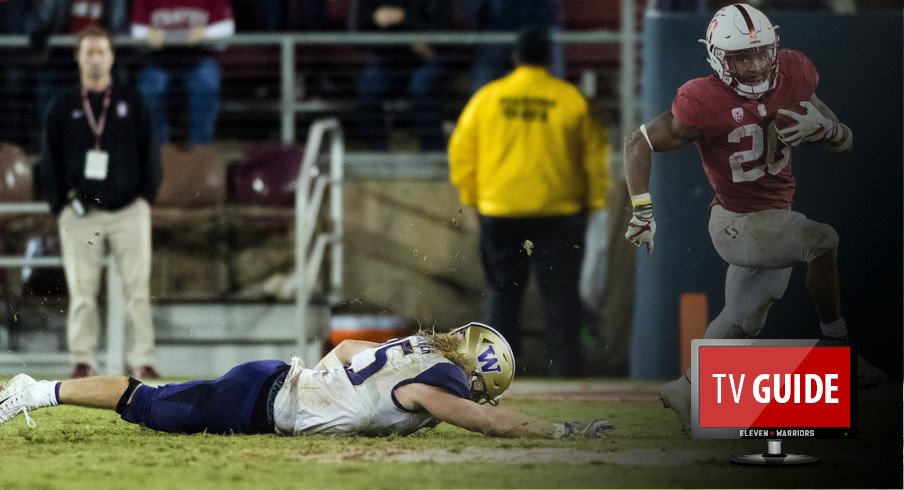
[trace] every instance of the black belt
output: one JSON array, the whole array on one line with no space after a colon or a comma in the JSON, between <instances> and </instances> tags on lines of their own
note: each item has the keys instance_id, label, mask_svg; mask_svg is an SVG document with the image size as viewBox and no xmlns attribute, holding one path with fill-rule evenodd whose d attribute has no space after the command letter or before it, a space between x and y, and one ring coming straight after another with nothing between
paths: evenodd
<instances>
[{"instance_id":1,"label":"black belt","mask_svg":"<svg viewBox=\"0 0 904 490\"><path fill-rule=\"evenodd\" d=\"M289 368L288 364L285 368L280 370L268 377L258 394L253 408L251 424L251 433L272 433L275 431L274 410L274 404L277 394L284 384Z\"/></svg>"}]
</instances>

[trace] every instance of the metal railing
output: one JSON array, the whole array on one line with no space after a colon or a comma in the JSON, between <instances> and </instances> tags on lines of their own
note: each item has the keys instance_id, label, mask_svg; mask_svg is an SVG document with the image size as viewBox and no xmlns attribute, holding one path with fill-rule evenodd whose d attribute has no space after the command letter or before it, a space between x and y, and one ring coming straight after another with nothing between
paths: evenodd
<instances>
[{"instance_id":1,"label":"metal railing","mask_svg":"<svg viewBox=\"0 0 904 490\"><path fill-rule=\"evenodd\" d=\"M218 46L280 46L280 130L282 142L286 144L296 142L296 115L309 109L305 102L296 100L296 80L297 72L295 48L300 46L357 45L362 46L405 45L417 43L431 43L439 45L453 45L512 44L516 39L516 34L511 32L488 32L472 33L456 32L378 33L350 32L343 33L319 32L315 33L279 33L239 34L209 43ZM614 43L620 45L620 73L619 88L623 127L633 128L635 124L637 78L636 47L641 38L636 31L635 12L635 0L622 0L621 30L598 30L575 32L553 32L553 40L560 43ZM2 35L0 39L0 48L25 48L29 46L29 37ZM49 47L73 47L76 38L71 35L55 35L48 40ZM146 45L127 36L120 36L115 39L116 46L141 49Z\"/></svg>"},{"instance_id":2,"label":"metal railing","mask_svg":"<svg viewBox=\"0 0 904 490\"><path fill-rule=\"evenodd\" d=\"M310 128L296 186L295 219L296 307L296 322L299 327L297 345L302 358L312 364L319 358L323 329L310 324L309 311L318 277L323 265L326 248L330 246L330 263L327 289L327 300L329 304L336 304L342 299L343 250L343 219L342 188L344 177L344 164L345 152L343 132L336 118L315 121ZM329 226L327 231L316 234L317 222L328 185L329 189ZM317 164L325 137L329 137L328 173L322 175Z\"/></svg>"}]
</instances>

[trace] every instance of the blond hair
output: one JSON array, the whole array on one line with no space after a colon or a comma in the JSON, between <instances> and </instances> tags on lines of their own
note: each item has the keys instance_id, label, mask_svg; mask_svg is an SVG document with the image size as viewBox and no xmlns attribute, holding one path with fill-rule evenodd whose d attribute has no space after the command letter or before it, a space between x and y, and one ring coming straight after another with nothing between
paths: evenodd
<instances>
[{"instance_id":1,"label":"blond hair","mask_svg":"<svg viewBox=\"0 0 904 490\"><path fill-rule=\"evenodd\" d=\"M415 335L422 337L426 340L428 345L432 346L438 353L453 363L464 369L468 373L473 372L476 368L477 361L463 351L464 341L463 336L445 332L440 332L423 330L419 330Z\"/></svg>"}]
</instances>

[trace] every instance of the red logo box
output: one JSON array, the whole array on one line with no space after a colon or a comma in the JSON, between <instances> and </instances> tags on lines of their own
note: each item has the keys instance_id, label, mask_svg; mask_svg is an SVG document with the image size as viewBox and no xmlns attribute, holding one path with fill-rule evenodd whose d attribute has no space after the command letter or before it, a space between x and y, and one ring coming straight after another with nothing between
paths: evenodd
<instances>
[{"instance_id":1,"label":"red logo box","mask_svg":"<svg viewBox=\"0 0 904 490\"><path fill-rule=\"evenodd\" d=\"M856 429L856 353L851 341L790 340L700 340L692 341L692 434L696 438L852 437Z\"/></svg>"}]
</instances>

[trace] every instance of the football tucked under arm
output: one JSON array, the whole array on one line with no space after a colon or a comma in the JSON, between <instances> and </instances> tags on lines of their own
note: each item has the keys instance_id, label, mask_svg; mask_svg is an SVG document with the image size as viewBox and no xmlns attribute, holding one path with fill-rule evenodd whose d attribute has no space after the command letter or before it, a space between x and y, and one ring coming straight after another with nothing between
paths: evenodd
<instances>
[{"instance_id":1,"label":"football tucked under arm","mask_svg":"<svg viewBox=\"0 0 904 490\"><path fill-rule=\"evenodd\" d=\"M800 108L795 107L784 109L779 109L774 121L777 129L779 139L785 144L793 147L814 145L824 143L829 150L836 153L850 151L853 142L852 131L844 124L836 121L826 115L815 105L809 101L803 101L799 103ZM830 110L826 107L825 112L831 114Z\"/></svg>"}]
</instances>

